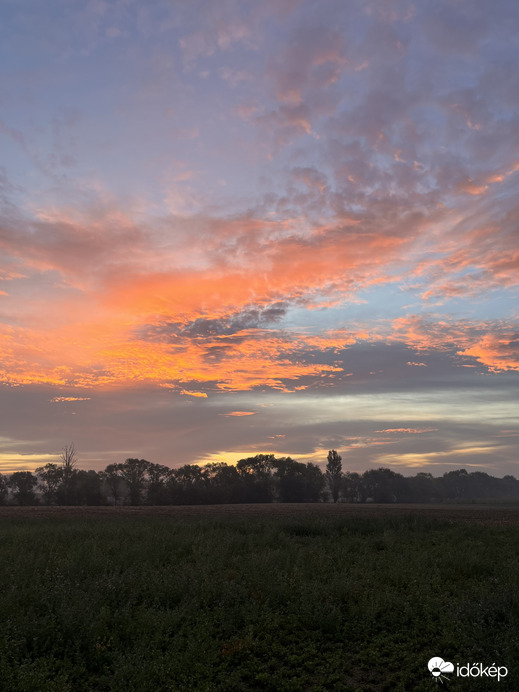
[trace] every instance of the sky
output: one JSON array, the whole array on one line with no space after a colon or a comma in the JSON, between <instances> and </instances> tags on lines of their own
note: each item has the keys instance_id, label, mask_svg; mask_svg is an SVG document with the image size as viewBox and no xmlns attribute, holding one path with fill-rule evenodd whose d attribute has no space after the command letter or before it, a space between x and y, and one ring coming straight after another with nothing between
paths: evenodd
<instances>
[{"instance_id":1,"label":"sky","mask_svg":"<svg viewBox=\"0 0 519 692\"><path fill-rule=\"evenodd\" d=\"M173 467L273 453L308 462L325 462L328 449L339 450L346 471L385 467L408 476L424 471L437 476L457 468L519 477L519 6L516 0L155 0L4 0L0 13L0 472L30 470L57 459L64 446L74 442L81 468L99 469L132 456Z\"/></svg>"}]
</instances>

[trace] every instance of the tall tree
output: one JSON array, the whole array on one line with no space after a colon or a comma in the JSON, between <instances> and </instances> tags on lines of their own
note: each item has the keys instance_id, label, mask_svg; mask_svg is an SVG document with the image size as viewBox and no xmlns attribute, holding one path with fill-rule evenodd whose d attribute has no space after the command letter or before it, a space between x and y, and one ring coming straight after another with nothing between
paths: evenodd
<instances>
[{"instance_id":1,"label":"tall tree","mask_svg":"<svg viewBox=\"0 0 519 692\"><path fill-rule=\"evenodd\" d=\"M326 475L334 503L338 500L342 482L342 459L336 450L330 450L328 453L326 469Z\"/></svg>"},{"instance_id":2,"label":"tall tree","mask_svg":"<svg viewBox=\"0 0 519 692\"><path fill-rule=\"evenodd\" d=\"M58 500L61 504L68 505L73 504L73 494L77 463L77 453L73 442L69 445L65 446L61 454L61 461L62 481L58 491Z\"/></svg>"}]
</instances>

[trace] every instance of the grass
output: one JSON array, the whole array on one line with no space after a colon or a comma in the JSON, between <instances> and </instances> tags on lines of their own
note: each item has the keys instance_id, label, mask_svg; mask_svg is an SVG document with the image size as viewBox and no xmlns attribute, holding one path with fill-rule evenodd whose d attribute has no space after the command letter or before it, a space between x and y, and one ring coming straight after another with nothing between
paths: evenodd
<instances>
[{"instance_id":1,"label":"grass","mask_svg":"<svg viewBox=\"0 0 519 692\"><path fill-rule=\"evenodd\" d=\"M510 672L502 681L452 678L451 689L487 690L498 683L500 690L519 690L519 535L515 526L449 520L411 512L405 514L349 512L343 516L327 513L271 515L266 511L256 515L205 512L201 514L88 516L28 518L14 515L0 522L0 679L5 692L131 692L276 690L281 691L437 690L426 665L433 655L455 662L506 665Z\"/></svg>"}]
</instances>

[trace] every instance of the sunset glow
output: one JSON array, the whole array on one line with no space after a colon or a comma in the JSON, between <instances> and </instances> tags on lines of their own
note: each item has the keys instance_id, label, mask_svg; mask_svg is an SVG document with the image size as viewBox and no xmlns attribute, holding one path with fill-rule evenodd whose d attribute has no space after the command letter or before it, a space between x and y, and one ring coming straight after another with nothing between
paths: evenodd
<instances>
[{"instance_id":1,"label":"sunset glow","mask_svg":"<svg viewBox=\"0 0 519 692\"><path fill-rule=\"evenodd\" d=\"M193 2L82 0L63 11L60 2L7 3L0 11L3 92L0 118L0 472L36 468L74 440L81 467L98 469L133 456L171 466L271 452L313 462L325 461L328 448L341 450L345 469L359 471L385 465L410 474L421 468L437 475L460 466L516 476L519 447L519 140L518 11L516 2L379 0L315 3L304 0Z\"/></svg>"}]
</instances>

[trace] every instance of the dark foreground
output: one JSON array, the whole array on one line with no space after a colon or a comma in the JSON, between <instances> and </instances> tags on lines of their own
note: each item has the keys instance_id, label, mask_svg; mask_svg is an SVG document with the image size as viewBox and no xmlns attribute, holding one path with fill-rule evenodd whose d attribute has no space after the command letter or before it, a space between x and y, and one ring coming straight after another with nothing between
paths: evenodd
<instances>
[{"instance_id":1,"label":"dark foreground","mask_svg":"<svg viewBox=\"0 0 519 692\"><path fill-rule=\"evenodd\" d=\"M219 506L146 508L0 508L0 688L6 692L159 691L334 690L518 690L519 682L519 508L345 505L237 505ZM507 677L447 675L441 686L427 669L427 663L434 656L462 665L507 666Z\"/></svg>"}]
</instances>

